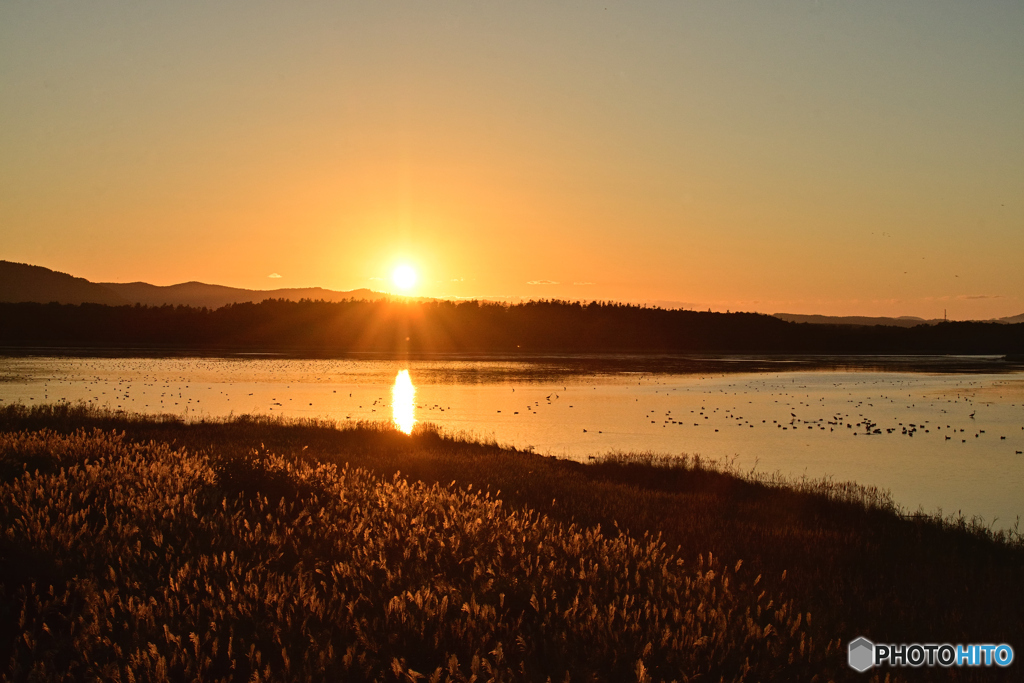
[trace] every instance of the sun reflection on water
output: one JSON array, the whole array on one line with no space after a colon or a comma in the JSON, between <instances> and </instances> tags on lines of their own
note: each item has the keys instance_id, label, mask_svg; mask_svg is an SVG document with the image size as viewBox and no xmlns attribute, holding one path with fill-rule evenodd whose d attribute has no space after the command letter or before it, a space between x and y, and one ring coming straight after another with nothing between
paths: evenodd
<instances>
[{"instance_id":1,"label":"sun reflection on water","mask_svg":"<svg viewBox=\"0 0 1024 683\"><path fill-rule=\"evenodd\" d=\"M398 430L410 435L415 421L415 396L416 390L411 380L408 370L402 370L397 373L392 390L392 402L393 420Z\"/></svg>"}]
</instances>

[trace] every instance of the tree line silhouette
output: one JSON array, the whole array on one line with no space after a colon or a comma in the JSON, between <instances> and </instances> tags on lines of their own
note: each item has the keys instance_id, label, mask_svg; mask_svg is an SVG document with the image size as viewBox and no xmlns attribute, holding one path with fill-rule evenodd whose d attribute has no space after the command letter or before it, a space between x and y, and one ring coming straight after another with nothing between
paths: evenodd
<instances>
[{"instance_id":1,"label":"tree line silhouette","mask_svg":"<svg viewBox=\"0 0 1024 683\"><path fill-rule=\"evenodd\" d=\"M602 353L913 354L1024 354L1024 324L949 322L910 328L793 323L757 313L720 313L664 309L617 303L541 300L511 305L474 301L452 301L352 300L344 302L267 300L260 303L240 303L214 309L179 306L127 306L0 303L0 345L11 347L144 347L156 349L262 351L321 353L369 352Z\"/></svg>"}]
</instances>

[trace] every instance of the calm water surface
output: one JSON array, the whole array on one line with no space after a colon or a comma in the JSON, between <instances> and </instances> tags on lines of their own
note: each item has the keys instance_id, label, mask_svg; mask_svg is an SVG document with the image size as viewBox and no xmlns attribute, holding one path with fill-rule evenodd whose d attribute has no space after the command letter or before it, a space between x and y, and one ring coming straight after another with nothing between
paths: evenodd
<instances>
[{"instance_id":1,"label":"calm water surface","mask_svg":"<svg viewBox=\"0 0 1024 683\"><path fill-rule=\"evenodd\" d=\"M172 413L196 419L249 413L333 419L337 421L384 420L407 432L419 423L433 423L445 430L561 457L580 459L611 451L648 451L693 454L736 461L741 468L816 478L826 476L891 490L896 501L908 509L982 516L998 528L1011 526L1024 509L1024 373L986 370L984 364L967 373L944 371L941 363L927 372L852 365L812 369L805 363L739 362L644 364L644 372L627 370L629 362L583 365L563 362L336 360L184 358L26 358L0 358L0 404L70 401L142 413Z\"/></svg>"}]
</instances>

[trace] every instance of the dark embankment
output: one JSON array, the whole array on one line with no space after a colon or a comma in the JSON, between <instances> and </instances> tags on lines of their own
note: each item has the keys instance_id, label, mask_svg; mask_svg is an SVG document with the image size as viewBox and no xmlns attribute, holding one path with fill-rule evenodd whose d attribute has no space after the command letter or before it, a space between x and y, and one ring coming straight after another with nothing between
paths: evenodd
<instances>
[{"instance_id":1,"label":"dark embankment","mask_svg":"<svg viewBox=\"0 0 1024 683\"><path fill-rule=\"evenodd\" d=\"M865 354L1024 354L1024 324L952 322L912 327L825 325L787 322L771 316L749 313L719 313L647 308L634 305L537 301L514 305L468 302L345 301L341 302L268 300L258 304L245 303L216 308L165 307L0 303L0 345L11 347L76 346L295 352L313 354L357 352L470 353L620 352L661 353Z\"/></svg>"},{"instance_id":2,"label":"dark embankment","mask_svg":"<svg viewBox=\"0 0 1024 683\"><path fill-rule=\"evenodd\" d=\"M586 465L420 432L410 437L377 425L341 430L325 424L246 418L210 424L132 417L67 406L0 409L0 505L5 533L0 542L0 661L11 679L104 678L114 680L195 679L414 680L413 670L432 680L583 680L850 680L843 646L861 634L879 642L1024 643L1024 547L1019 536L994 534L966 521L900 516L883 494L855 486L820 483L785 485L723 472L700 461L614 456ZM901 680L1012 680L1013 670L898 670Z\"/></svg>"}]
</instances>

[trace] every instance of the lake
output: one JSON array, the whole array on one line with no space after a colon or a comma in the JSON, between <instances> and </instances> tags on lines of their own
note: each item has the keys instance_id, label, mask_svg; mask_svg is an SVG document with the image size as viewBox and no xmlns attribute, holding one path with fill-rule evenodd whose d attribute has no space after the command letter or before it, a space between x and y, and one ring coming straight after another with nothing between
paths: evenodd
<instances>
[{"instance_id":1,"label":"lake","mask_svg":"<svg viewBox=\"0 0 1024 683\"><path fill-rule=\"evenodd\" d=\"M648 451L671 454L687 453L734 462L740 469L811 478L830 477L890 490L895 500L910 511L976 514L997 528L1012 527L1024 507L1024 373L993 358L706 358L605 356L510 359L305 359L265 357L154 358L25 356L0 358L0 405L67 401L147 414L171 413L191 419L256 414L332 419L342 424L364 420L387 421L408 432L418 424L431 423L445 431L579 461L611 451Z\"/></svg>"}]
</instances>

